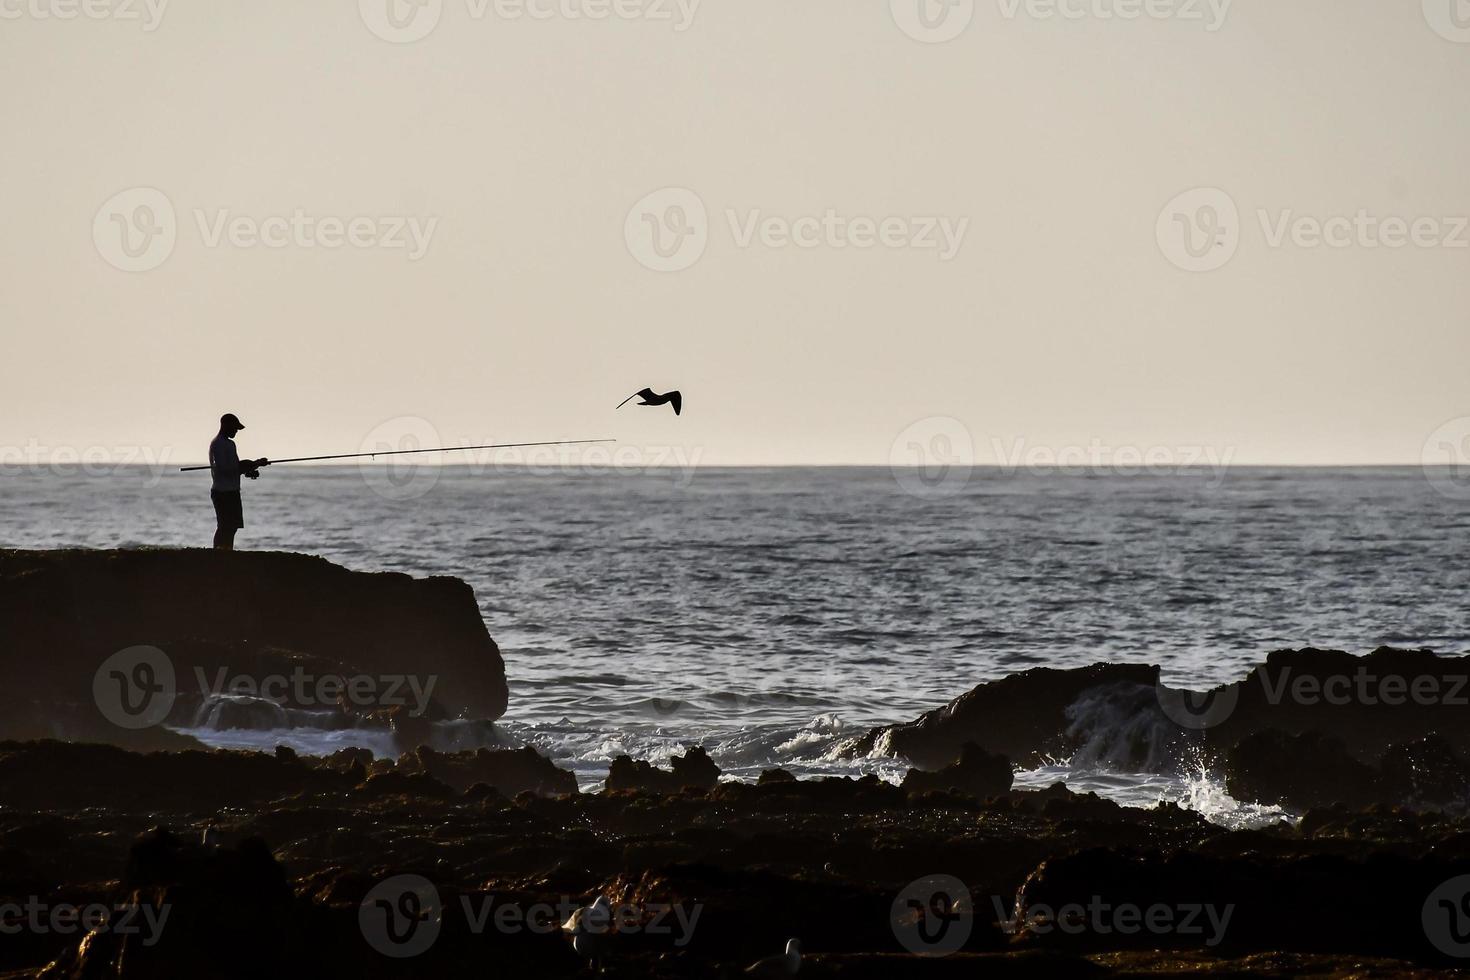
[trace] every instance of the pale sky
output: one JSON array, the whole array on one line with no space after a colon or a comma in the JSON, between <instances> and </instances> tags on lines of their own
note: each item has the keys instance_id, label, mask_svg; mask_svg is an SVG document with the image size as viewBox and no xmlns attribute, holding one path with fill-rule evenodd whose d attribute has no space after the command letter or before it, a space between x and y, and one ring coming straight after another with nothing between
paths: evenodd
<instances>
[{"instance_id":1,"label":"pale sky","mask_svg":"<svg viewBox=\"0 0 1470 980\"><path fill-rule=\"evenodd\" d=\"M5 372L0 447L145 448L183 462L201 457L223 410L245 419L244 452L278 457L356 449L389 419L424 419L446 441L615 437L631 445L678 446L709 464L888 463L905 430L962 425L978 463L996 462L997 446L1209 447L1258 463L1419 463L1431 432L1470 414L1470 3L1454 0L1104 0L1062 0L1067 18L1045 2L930 0L928 21L894 0L601 0L524 0L547 17L514 16L525 4L475 0L206 3L188 0L0 0L0 263ZM1166 204L1195 187L1236 206L1202 272L1158 231L1174 226ZM680 227L667 187L690 191L709 219L683 213L703 254L677 253L663 272L639 229ZM612 406L642 386L684 391L686 411ZM173 210L172 237L122 239L167 222L135 188L154 188ZM1297 218L1339 218L1340 248L1319 244ZM1417 222L1419 242L1390 249L1386 219ZM331 243L359 216L358 245ZM254 232L285 235L279 248L254 243Z\"/></svg>"}]
</instances>

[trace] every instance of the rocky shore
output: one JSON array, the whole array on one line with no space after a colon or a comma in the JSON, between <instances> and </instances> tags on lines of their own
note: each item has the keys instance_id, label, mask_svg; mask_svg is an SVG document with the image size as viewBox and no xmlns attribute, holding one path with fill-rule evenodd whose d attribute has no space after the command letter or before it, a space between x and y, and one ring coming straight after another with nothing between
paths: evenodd
<instances>
[{"instance_id":1,"label":"rocky shore","mask_svg":"<svg viewBox=\"0 0 1470 980\"><path fill-rule=\"evenodd\" d=\"M613 761L600 792L579 792L575 777L529 747L450 751L432 746L431 722L458 716L487 725L505 709L505 668L464 583L354 573L302 556L155 552L0 553L0 605L10 677L26 678L0 740L0 978L444 977L489 973L512 977L734 978L765 957L757 976L872 977L1452 976L1470 957L1470 713L1460 704L1470 659L1384 648L1366 657L1316 650L1278 652L1240 682L1197 694L1162 684L1158 667L1103 665L1073 671L1033 670L988 683L911 722L876 729L840 747L851 758L884 753L912 765L900 786L874 778L801 780L773 768L754 783L729 782L698 745L659 767L624 757ZM381 682L335 691L289 684L265 701L295 721L391 732L392 756L352 747L327 756L210 750L170 728L203 712L259 712L262 696L201 691L189 677L426 679L410 704L394 703ZM1136 772L1198 767L1218 774L1236 799L1285 806L1298 817L1254 830L1229 829L1173 804L1137 809L1065 789L1017 790L1015 769L1070 756ZM789 939L800 940L800 958L782 956Z\"/></svg>"},{"instance_id":2,"label":"rocky shore","mask_svg":"<svg viewBox=\"0 0 1470 980\"><path fill-rule=\"evenodd\" d=\"M47 977L454 976L495 968L506 976L572 977L590 974L556 924L600 894L625 916L602 952L607 976L732 977L794 936L803 943L802 976L859 977L1232 975L1265 977L1450 975L1453 933L1425 929L1433 895L1470 870L1470 821L1440 812L1329 806L1264 831L1230 831L1174 806L1135 810L1063 789L990 795L899 788L875 779L800 781L773 770L756 785L709 782L710 764L695 751L670 771L622 772L613 781L629 788L578 794L566 775L528 749L446 755L423 749L393 762L348 750L326 760L229 752L137 754L111 747L50 742L0 743L0 899L10 923L33 922L0 942L0 970ZM88 934L47 918L64 909L107 909L111 920ZM392 921L410 892L420 918Z\"/></svg>"}]
</instances>

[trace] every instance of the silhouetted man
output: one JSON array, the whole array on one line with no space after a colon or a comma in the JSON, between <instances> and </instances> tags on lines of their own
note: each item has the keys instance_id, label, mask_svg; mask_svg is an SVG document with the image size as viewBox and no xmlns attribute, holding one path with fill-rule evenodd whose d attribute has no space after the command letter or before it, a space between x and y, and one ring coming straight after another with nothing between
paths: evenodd
<instances>
[{"instance_id":1,"label":"silhouetted man","mask_svg":"<svg viewBox=\"0 0 1470 980\"><path fill-rule=\"evenodd\" d=\"M249 479L258 479L260 468L271 464L268 459L240 461L233 437L245 427L233 413L221 416L219 433L210 445L209 460L213 479L211 496L217 517L217 528L214 538L214 549L233 551L235 533L244 526L240 479L242 474Z\"/></svg>"}]
</instances>

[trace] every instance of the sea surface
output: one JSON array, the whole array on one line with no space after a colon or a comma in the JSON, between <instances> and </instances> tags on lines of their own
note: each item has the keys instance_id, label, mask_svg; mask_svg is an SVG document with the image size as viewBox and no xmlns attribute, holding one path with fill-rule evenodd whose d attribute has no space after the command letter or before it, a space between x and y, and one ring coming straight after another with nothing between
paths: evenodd
<instances>
[{"instance_id":1,"label":"sea surface","mask_svg":"<svg viewBox=\"0 0 1470 980\"><path fill-rule=\"evenodd\" d=\"M657 762L698 743L734 778L780 764L802 775L871 772L897 780L904 768L890 759L840 759L832 747L869 726L912 719L983 682L1038 665L1065 667L1104 661L1162 664L1167 683L1200 689L1238 678L1270 650L1311 645L1365 652L1381 644L1470 652L1470 499L1444 492L1419 469L1203 469L1127 475L1068 475L976 469L963 484L933 487L903 470L847 468L578 471L483 465L452 467L278 466L247 487L242 549L306 551L356 569L459 576L474 586L486 624L504 653L512 694L502 733L552 754L591 789L619 753ZM162 468L0 468L0 547L209 546L213 526L208 475ZM1125 772L1059 761L1017 776L1021 786L1062 781L1137 806L1177 800L1225 823L1260 823L1282 813L1237 806L1207 774ZM212 744L322 751L357 743L390 755L387 742L361 732L211 730L192 730Z\"/></svg>"}]
</instances>

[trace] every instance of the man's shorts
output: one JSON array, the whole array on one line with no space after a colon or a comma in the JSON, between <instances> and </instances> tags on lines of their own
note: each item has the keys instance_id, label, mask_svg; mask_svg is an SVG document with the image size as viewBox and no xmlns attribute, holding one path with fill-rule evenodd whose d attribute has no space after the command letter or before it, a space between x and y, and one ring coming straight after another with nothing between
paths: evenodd
<instances>
[{"instance_id":1,"label":"man's shorts","mask_svg":"<svg viewBox=\"0 0 1470 980\"><path fill-rule=\"evenodd\" d=\"M218 491L211 491L211 497L217 517L218 527L222 529L240 529L244 527L243 516L242 498L240 492Z\"/></svg>"}]
</instances>

